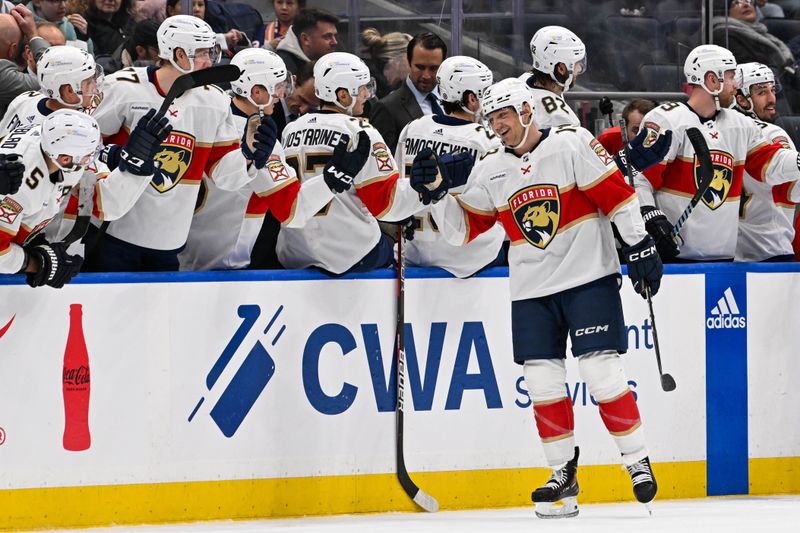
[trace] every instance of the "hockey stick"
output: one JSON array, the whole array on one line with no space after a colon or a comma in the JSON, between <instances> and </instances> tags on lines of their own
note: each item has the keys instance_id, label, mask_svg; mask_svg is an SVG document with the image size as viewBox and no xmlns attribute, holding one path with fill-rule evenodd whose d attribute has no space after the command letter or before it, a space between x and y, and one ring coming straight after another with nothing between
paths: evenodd
<instances>
[{"instance_id":1,"label":"hockey stick","mask_svg":"<svg viewBox=\"0 0 800 533\"><path fill-rule=\"evenodd\" d=\"M653 331L653 343L662 390L666 392L672 391L676 389L676 383L674 379L670 374L663 372L660 348L656 326L653 306L651 290L648 284L644 283L645 296L648 304L650 318ZM628 143L627 124L625 118L620 118L620 127L626 159L626 173L631 186L635 190L634 182Z\"/></svg>"},{"instance_id":2,"label":"hockey stick","mask_svg":"<svg viewBox=\"0 0 800 533\"><path fill-rule=\"evenodd\" d=\"M609 122L609 126L612 127L614 126L613 121L613 104L607 96L600 99L598 105L598 109L601 114L607 115Z\"/></svg>"},{"instance_id":3,"label":"hockey stick","mask_svg":"<svg viewBox=\"0 0 800 533\"><path fill-rule=\"evenodd\" d=\"M205 69L184 74L176 78L165 96L156 116L164 115L175 100L189 90L207 85L234 81L240 77L241 71L237 66L228 64L210 67ZM88 214L80 215L80 208L83 202L79 202L79 215L68 237L82 227L82 234L72 237L76 240L84 237L88 228L91 212L91 200L90 198ZM95 236L90 243L84 242L85 246L84 257L87 259L107 230L110 222L104 220Z\"/></svg>"},{"instance_id":4,"label":"hockey stick","mask_svg":"<svg viewBox=\"0 0 800 533\"><path fill-rule=\"evenodd\" d=\"M398 225L397 258L397 323L396 340L397 362L396 447L396 466L398 479L403 489L412 500L424 510L430 512L438 512L439 505L437 500L419 488L410 477L405 465L403 440L404 432L404 398L405 376L404 301L405 266L403 247L403 226Z\"/></svg>"},{"instance_id":5,"label":"hockey stick","mask_svg":"<svg viewBox=\"0 0 800 533\"><path fill-rule=\"evenodd\" d=\"M672 238L676 238L679 234L682 227L709 187L714 177L714 172L709 150L703 134L695 127L687 129L686 133L693 147L699 163L700 179L697 189L690 202L676 223L671 233Z\"/></svg>"}]
</instances>

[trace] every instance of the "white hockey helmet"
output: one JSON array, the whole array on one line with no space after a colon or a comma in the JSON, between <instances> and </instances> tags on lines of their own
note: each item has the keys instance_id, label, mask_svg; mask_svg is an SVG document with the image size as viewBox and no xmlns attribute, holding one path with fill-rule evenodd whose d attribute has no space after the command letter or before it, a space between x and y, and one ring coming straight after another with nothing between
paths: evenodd
<instances>
[{"instance_id":1,"label":"white hockey helmet","mask_svg":"<svg viewBox=\"0 0 800 533\"><path fill-rule=\"evenodd\" d=\"M575 33L568 29L560 26L547 26L540 29L535 33L530 42L530 47L532 58L532 64L534 69L547 74L560 86L566 91L570 88L574 77L586 71L587 65L585 45ZM557 79L555 71L558 63L563 63L568 71L567 79L562 82Z\"/></svg>"},{"instance_id":2,"label":"white hockey helmet","mask_svg":"<svg viewBox=\"0 0 800 533\"><path fill-rule=\"evenodd\" d=\"M94 160L101 145L101 138L99 126L94 118L84 113L70 109L63 109L53 112L44 118L41 128L41 147L45 154L64 172L72 172L81 171ZM72 157L73 161L72 165L68 167L61 166L58 162L59 155L67 155Z\"/></svg>"},{"instance_id":3,"label":"white hockey helmet","mask_svg":"<svg viewBox=\"0 0 800 533\"><path fill-rule=\"evenodd\" d=\"M160 58L169 60L172 65L181 72L186 73L194 71L194 58L198 49L208 49L212 64L218 62L221 52L215 34L210 25L203 20L189 15L177 15L166 18L157 29L157 39ZM190 68L186 70L177 65L175 58L175 52L177 48L183 49L189 58Z\"/></svg>"},{"instance_id":4,"label":"white hockey helmet","mask_svg":"<svg viewBox=\"0 0 800 533\"><path fill-rule=\"evenodd\" d=\"M333 103L347 113L351 114L362 86L366 88L370 97L375 93L375 83L371 76L370 72L364 61L352 54L341 52L332 52L319 59L314 66L314 80L315 94L320 100ZM342 88L346 89L353 99L352 103L347 107L340 105L335 92Z\"/></svg>"},{"instance_id":5,"label":"white hockey helmet","mask_svg":"<svg viewBox=\"0 0 800 533\"><path fill-rule=\"evenodd\" d=\"M464 107L464 96L467 91L473 92L479 101L483 96L484 91L493 83L493 73L481 62L473 58L465 56L454 56L446 59L441 63L437 73L437 81L442 101L460 104L467 113L475 114Z\"/></svg>"},{"instance_id":6,"label":"white hockey helmet","mask_svg":"<svg viewBox=\"0 0 800 533\"><path fill-rule=\"evenodd\" d=\"M240 51L231 59L231 63L240 69L242 75L236 80L231 82L231 87L234 94L245 98L253 104L260 108L268 106L283 97L290 95L293 89L293 78L281 57L271 51L258 48L247 48ZM252 88L258 85L263 86L271 97L267 104L261 105L252 100L251 93Z\"/></svg>"},{"instance_id":7,"label":"white hockey helmet","mask_svg":"<svg viewBox=\"0 0 800 533\"><path fill-rule=\"evenodd\" d=\"M736 75L737 83L742 93L746 98L750 99L750 90L753 85L766 84L773 84L777 93L779 90L779 86L776 82L773 71L767 66L763 64L755 62L739 64L736 69Z\"/></svg>"},{"instance_id":8,"label":"white hockey helmet","mask_svg":"<svg viewBox=\"0 0 800 533\"><path fill-rule=\"evenodd\" d=\"M517 148L523 145L527 138L529 129L533 122L533 113L534 109L533 96L527 85L523 81L518 78L506 78L492 85L485 90L481 103L481 108L484 116L489 117L490 114L504 108L511 107L517 112L520 123L526 131L520 143L512 148ZM524 113L524 104L527 103L531 109L531 116L526 125L523 121L522 117Z\"/></svg>"},{"instance_id":9,"label":"white hockey helmet","mask_svg":"<svg viewBox=\"0 0 800 533\"><path fill-rule=\"evenodd\" d=\"M729 70L735 70L737 65L734 55L727 49L717 45L709 44L696 47L687 55L684 66L684 72L687 83L692 84L699 85L711 94L715 96L719 94L722 89L713 92L706 87L704 80L706 72L711 72L716 75L721 85L724 80L724 73Z\"/></svg>"},{"instance_id":10,"label":"white hockey helmet","mask_svg":"<svg viewBox=\"0 0 800 533\"><path fill-rule=\"evenodd\" d=\"M83 96L82 83L85 79L94 78L97 88L94 95L98 95L103 81L103 71L102 66L96 64L94 58L88 52L72 46L52 46L44 51L37 63L37 75L40 86L40 92L66 106L76 108L81 107L83 102L73 103L68 103L63 100L60 93L60 88L64 85L68 85L79 97Z\"/></svg>"}]
</instances>

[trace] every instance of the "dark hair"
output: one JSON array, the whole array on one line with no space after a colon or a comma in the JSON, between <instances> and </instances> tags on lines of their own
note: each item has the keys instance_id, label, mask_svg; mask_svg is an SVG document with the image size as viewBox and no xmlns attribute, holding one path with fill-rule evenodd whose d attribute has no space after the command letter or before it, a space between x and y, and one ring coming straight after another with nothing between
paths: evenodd
<instances>
[{"instance_id":1,"label":"dark hair","mask_svg":"<svg viewBox=\"0 0 800 533\"><path fill-rule=\"evenodd\" d=\"M446 114L452 114L456 112L463 112L466 107L466 100L469 94L473 94L474 96L475 93L471 91L465 91L462 96L459 102L449 102L442 100L441 102L441 106L443 110Z\"/></svg>"},{"instance_id":2,"label":"dark hair","mask_svg":"<svg viewBox=\"0 0 800 533\"><path fill-rule=\"evenodd\" d=\"M180 0L166 0L166 5L169 7L175 7L175 5L179 3Z\"/></svg>"},{"instance_id":3,"label":"dark hair","mask_svg":"<svg viewBox=\"0 0 800 533\"><path fill-rule=\"evenodd\" d=\"M296 0L300 9L304 9L306 5L306 0ZM272 0L271 4L272 2L274 5L274 1L276 0Z\"/></svg>"},{"instance_id":4,"label":"dark hair","mask_svg":"<svg viewBox=\"0 0 800 533\"><path fill-rule=\"evenodd\" d=\"M306 33L315 28L318 22L325 22L337 25L339 22L339 18L332 14L326 11L314 8L305 8L300 10L294 19L292 25L293 32L299 37L301 33Z\"/></svg>"},{"instance_id":5,"label":"dark hair","mask_svg":"<svg viewBox=\"0 0 800 533\"><path fill-rule=\"evenodd\" d=\"M127 40L125 47L133 62L137 59L136 48L138 46L146 47L151 46L158 49L157 30L161 24L152 19L146 19L139 22L134 25L130 36Z\"/></svg>"},{"instance_id":6,"label":"dark hair","mask_svg":"<svg viewBox=\"0 0 800 533\"><path fill-rule=\"evenodd\" d=\"M429 50L441 49L443 54L443 58L447 57L447 46L443 40L437 35L431 32L425 32L415 35L408 44L407 49L407 58L410 64L412 61L414 47L418 44L423 48Z\"/></svg>"},{"instance_id":7,"label":"dark hair","mask_svg":"<svg viewBox=\"0 0 800 533\"><path fill-rule=\"evenodd\" d=\"M309 61L300 66L296 74L295 84L299 86L304 83L308 80L314 78L314 67L317 61Z\"/></svg>"},{"instance_id":8,"label":"dark hair","mask_svg":"<svg viewBox=\"0 0 800 533\"><path fill-rule=\"evenodd\" d=\"M626 105L622 112L622 117L627 121L632 111L637 111L643 116L645 115L655 108L658 104L654 100L646 99L636 99Z\"/></svg>"}]
</instances>

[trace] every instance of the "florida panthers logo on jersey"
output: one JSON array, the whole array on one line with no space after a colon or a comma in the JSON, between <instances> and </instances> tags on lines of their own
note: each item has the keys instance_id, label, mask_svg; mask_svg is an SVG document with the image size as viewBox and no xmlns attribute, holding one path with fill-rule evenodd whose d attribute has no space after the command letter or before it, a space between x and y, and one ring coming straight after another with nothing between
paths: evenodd
<instances>
[{"instance_id":1,"label":"florida panthers logo on jersey","mask_svg":"<svg viewBox=\"0 0 800 533\"><path fill-rule=\"evenodd\" d=\"M186 133L173 131L161 146L161 150L156 154L155 160L161 164L154 174L151 183L154 188L163 194L178 184L185 175L191 163L195 144L195 137Z\"/></svg>"},{"instance_id":2,"label":"florida panthers logo on jersey","mask_svg":"<svg viewBox=\"0 0 800 533\"><path fill-rule=\"evenodd\" d=\"M508 203L518 227L527 241L534 246L541 249L545 249L555 236L559 226L561 206L558 187L554 185L533 185L520 190L513 194Z\"/></svg>"},{"instance_id":3,"label":"florida panthers logo on jersey","mask_svg":"<svg viewBox=\"0 0 800 533\"><path fill-rule=\"evenodd\" d=\"M715 210L725 202L727 198L733 183L733 158L729 153L716 150L711 150L710 154L713 165L714 175L711 183L702 198L703 203L712 210ZM694 175L695 187L699 186L700 178L699 163L695 155Z\"/></svg>"}]
</instances>

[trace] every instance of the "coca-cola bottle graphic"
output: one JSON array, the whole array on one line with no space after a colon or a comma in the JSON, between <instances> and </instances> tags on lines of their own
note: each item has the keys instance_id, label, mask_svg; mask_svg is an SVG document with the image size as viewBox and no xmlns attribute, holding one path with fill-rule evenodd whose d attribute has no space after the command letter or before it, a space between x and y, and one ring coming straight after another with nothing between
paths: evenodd
<instances>
[{"instance_id":1,"label":"coca-cola bottle graphic","mask_svg":"<svg viewBox=\"0 0 800 533\"><path fill-rule=\"evenodd\" d=\"M70 325L64 357L63 366L63 394L65 414L65 425L63 437L63 446L65 450L74 451L80 451L88 449L91 444L91 439L88 419L90 395L90 372L88 354L82 326L82 304L70 304Z\"/></svg>"}]
</instances>

